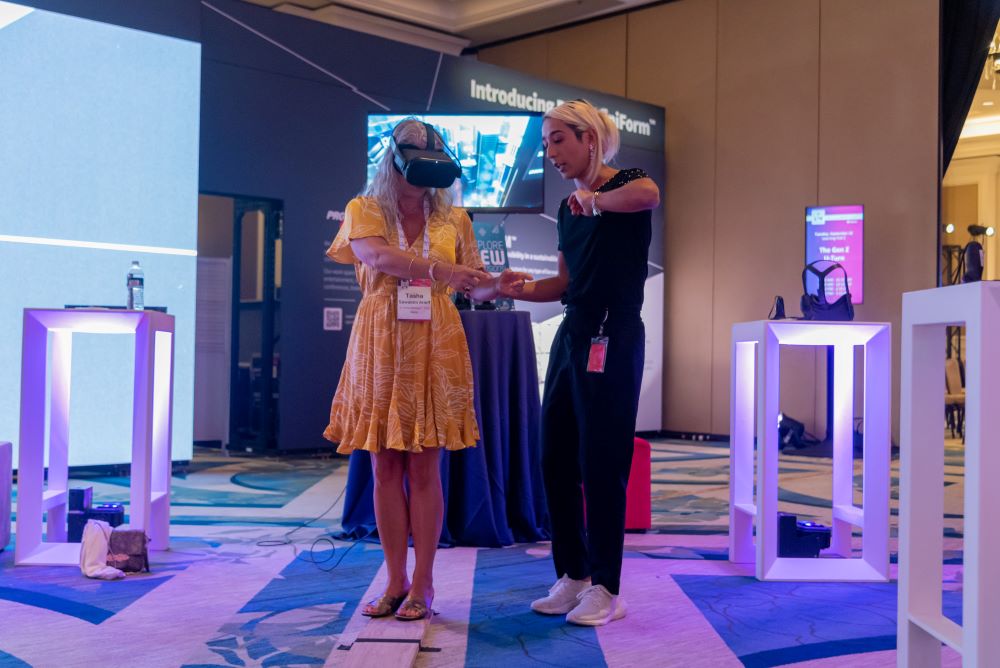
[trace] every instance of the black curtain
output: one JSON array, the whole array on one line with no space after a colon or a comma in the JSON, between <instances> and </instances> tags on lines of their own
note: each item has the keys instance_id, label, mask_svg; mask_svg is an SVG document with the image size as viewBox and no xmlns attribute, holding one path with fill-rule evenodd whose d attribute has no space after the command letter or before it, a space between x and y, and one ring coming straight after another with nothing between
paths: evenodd
<instances>
[{"instance_id":1,"label":"black curtain","mask_svg":"<svg viewBox=\"0 0 1000 668\"><path fill-rule=\"evenodd\" d=\"M941 0L940 52L941 82L940 96L941 108L942 174L948 167L970 108L988 52L988 47L1000 20L1000 0Z\"/></svg>"}]
</instances>

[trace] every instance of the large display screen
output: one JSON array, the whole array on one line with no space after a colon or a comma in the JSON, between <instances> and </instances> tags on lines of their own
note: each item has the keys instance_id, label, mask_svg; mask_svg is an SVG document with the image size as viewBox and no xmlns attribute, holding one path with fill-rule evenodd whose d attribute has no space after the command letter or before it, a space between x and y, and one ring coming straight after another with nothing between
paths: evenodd
<instances>
[{"instance_id":1,"label":"large display screen","mask_svg":"<svg viewBox=\"0 0 1000 668\"><path fill-rule=\"evenodd\" d=\"M428 113L424 114L372 114L368 116L368 155L367 182L371 182L379 163L389 148L392 129L402 120L413 117L433 125L459 160L462 170L461 179L453 186L456 204L474 211L513 212L541 212L544 208L544 153L541 142L542 115L527 113L506 113L450 114Z\"/></svg>"},{"instance_id":2,"label":"large display screen","mask_svg":"<svg viewBox=\"0 0 1000 668\"><path fill-rule=\"evenodd\" d=\"M845 268L852 304L863 304L863 251L864 205L844 205L840 206L807 207L806 212L806 245L805 258L806 264L821 260L838 263ZM825 283L825 293L828 301L832 302L845 293L844 276L838 269L826 276ZM806 289L815 295L818 287L815 282L819 279L808 273Z\"/></svg>"},{"instance_id":3,"label":"large display screen","mask_svg":"<svg viewBox=\"0 0 1000 668\"><path fill-rule=\"evenodd\" d=\"M194 338L201 47L196 43L0 1L0 254L0 370L0 440L18 441L22 318L24 308L62 308L67 305L126 305L125 277L132 260L139 260L145 273L145 304L165 308L175 319L173 459L189 460L192 456ZM131 460L134 338L123 334L77 334L73 336L69 463L74 466L121 464Z\"/></svg>"}]
</instances>

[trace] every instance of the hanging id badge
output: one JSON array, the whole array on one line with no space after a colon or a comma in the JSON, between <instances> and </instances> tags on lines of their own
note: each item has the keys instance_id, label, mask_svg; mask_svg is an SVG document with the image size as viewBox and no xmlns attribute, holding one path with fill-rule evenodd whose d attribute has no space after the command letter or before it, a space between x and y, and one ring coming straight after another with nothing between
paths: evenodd
<instances>
[{"instance_id":1,"label":"hanging id badge","mask_svg":"<svg viewBox=\"0 0 1000 668\"><path fill-rule=\"evenodd\" d=\"M400 279L397 286L397 319L412 321L431 321L431 302L432 282L429 278L408 280ZM422 258L429 258L430 242L429 227L428 223L429 215L429 204L425 199L424 204L425 223L423 239ZM397 230L400 249L406 251L406 237L401 225L397 220Z\"/></svg>"},{"instance_id":2,"label":"hanging id badge","mask_svg":"<svg viewBox=\"0 0 1000 668\"><path fill-rule=\"evenodd\" d=\"M587 372L592 373L604 373L609 339L604 333L604 323L608 317L606 312L599 329L598 336L591 338L591 343L589 351L587 367Z\"/></svg>"}]
</instances>

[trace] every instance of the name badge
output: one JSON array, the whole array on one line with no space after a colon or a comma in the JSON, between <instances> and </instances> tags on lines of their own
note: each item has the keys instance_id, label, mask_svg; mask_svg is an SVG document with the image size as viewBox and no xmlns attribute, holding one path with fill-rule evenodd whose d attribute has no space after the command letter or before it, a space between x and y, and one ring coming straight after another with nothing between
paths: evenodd
<instances>
[{"instance_id":1,"label":"name badge","mask_svg":"<svg viewBox=\"0 0 1000 668\"><path fill-rule=\"evenodd\" d=\"M400 281L397 290L397 316L398 320L422 321L429 321L431 317L431 281L427 279L416 279L409 281Z\"/></svg>"},{"instance_id":2,"label":"name badge","mask_svg":"<svg viewBox=\"0 0 1000 668\"><path fill-rule=\"evenodd\" d=\"M591 345L588 357L587 372L594 373L604 373L609 337L601 336L591 338Z\"/></svg>"}]
</instances>

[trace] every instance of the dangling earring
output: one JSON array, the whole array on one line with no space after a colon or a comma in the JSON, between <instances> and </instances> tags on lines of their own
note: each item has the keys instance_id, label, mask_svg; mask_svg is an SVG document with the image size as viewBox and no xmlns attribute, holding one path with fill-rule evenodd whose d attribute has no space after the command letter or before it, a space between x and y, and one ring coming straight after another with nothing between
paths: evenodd
<instances>
[{"instance_id":1,"label":"dangling earring","mask_svg":"<svg viewBox=\"0 0 1000 668\"><path fill-rule=\"evenodd\" d=\"M593 144L589 144L589 156L590 162L593 162L595 155L595 148Z\"/></svg>"}]
</instances>

